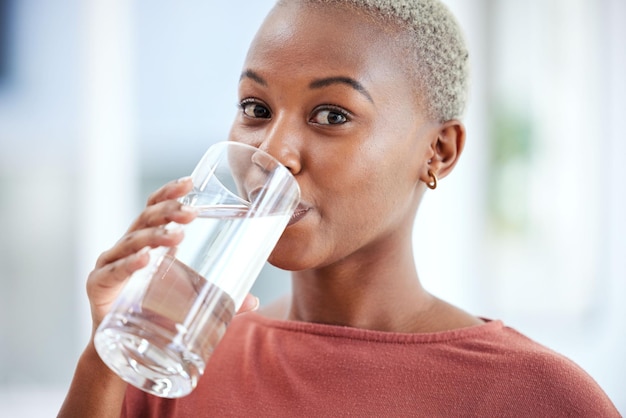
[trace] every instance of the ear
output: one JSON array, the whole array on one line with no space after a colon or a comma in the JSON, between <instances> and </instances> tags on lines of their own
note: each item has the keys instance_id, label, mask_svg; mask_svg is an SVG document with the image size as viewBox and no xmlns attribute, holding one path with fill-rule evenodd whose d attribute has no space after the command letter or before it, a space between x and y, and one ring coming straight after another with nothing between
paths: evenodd
<instances>
[{"instance_id":1,"label":"ear","mask_svg":"<svg viewBox=\"0 0 626 418\"><path fill-rule=\"evenodd\" d=\"M439 179L446 177L452 170L456 164L464 148L466 132L463 123L458 120L455 119L444 122L441 126L438 135L430 144L430 156L422 171L421 180L427 183L431 181L431 177L428 173L429 170Z\"/></svg>"}]
</instances>

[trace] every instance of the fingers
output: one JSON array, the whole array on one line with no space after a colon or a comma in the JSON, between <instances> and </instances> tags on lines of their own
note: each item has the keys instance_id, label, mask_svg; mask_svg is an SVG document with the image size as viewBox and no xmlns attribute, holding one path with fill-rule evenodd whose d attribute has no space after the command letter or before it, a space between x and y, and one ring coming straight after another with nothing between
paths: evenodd
<instances>
[{"instance_id":1,"label":"fingers","mask_svg":"<svg viewBox=\"0 0 626 418\"><path fill-rule=\"evenodd\" d=\"M148 251L159 246L174 247L183 240L183 232L180 226L176 229L164 228L148 228L129 234L112 248L100 256L96 264L96 268L90 274L87 281L87 292L92 308L92 317L95 328L110 309L111 305L131 275L148 264L150 258Z\"/></svg>"},{"instance_id":2,"label":"fingers","mask_svg":"<svg viewBox=\"0 0 626 418\"><path fill-rule=\"evenodd\" d=\"M146 266L149 262L148 247L146 247L137 252L96 269L91 272L88 278L86 287L88 296L92 305L92 319L97 326L109 309L127 279L136 271Z\"/></svg>"},{"instance_id":3,"label":"fingers","mask_svg":"<svg viewBox=\"0 0 626 418\"><path fill-rule=\"evenodd\" d=\"M179 179L166 184L151 194L147 201L147 206L150 206L162 201L176 199L183 196L191 190L193 186L193 184L190 177L183 177Z\"/></svg>"},{"instance_id":4,"label":"fingers","mask_svg":"<svg viewBox=\"0 0 626 418\"><path fill-rule=\"evenodd\" d=\"M238 309L238 313L243 313L257 310L260 306L260 302L258 298L250 294L247 294L239 310Z\"/></svg>"},{"instance_id":5,"label":"fingers","mask_svg":"<svg viewBox=\"0 0 626 418\"><path fill-rule=\"evenodd\" d=\"M175 222L180 224L184 224L188 223L195 218L196 214L195 210L191 207L183 205L180 202L173 200L161 202L154 205L146 207L129 229L128 232L139 230L143 228L165 225L171 222Z\"/></svg>"},{"instance_id":6,"label":"fingers","mask_svg":"<svg viewBox=\"0 0 626 418\"><path fill-rule=\"evenodd\" d=\"M101 254L96 263L95 269L90 273L87 282L87 291L92 306L94 323L99 322L109 309L110 305L117 296L126 280L136 271L146 266L149 260L148 249L162 247L175 247L183 240L182 224L190 223L197 215L194 211L175 200L189 192L193 186L190 178L184 178L177 181L168 183L152 194L148 200L148 205L142 212L123 237L110 249Z\"/></svg>"},{"instance_id":7,"label":"fingers","mask_svg":"<svg viewBox=\"0 0 626 418\"><path fill-rule=\"evenodd\" d=\"M101 255L96 264L96 268L101 268L105 265L112 263L119 259L127 257L145 247L155 248L159 246L174 246L180 243L183 235L181 229L177 224L186 224L192 221L197 215L193 208L183 205L174 199L185 195L192 187L191 178L183 178L165 185L151 195L148 201L148 205L130 227L127 232L112 248Z\"/></svg>"},{"instance_id":8,"label":"fingers","mask_svg":"<svg viewBox=\"0 0 626 418\"><path fill-rule=\"evenodd\" d=\"M144 247L143 249L126 257L118 259L113 262L105 264L102 266L93 270L90 274L88 280L88 284L95 284L100 288L105 289L114 287L125 281L132 273L146 266L149 260L148 252L151 247Z\"/></svg>"},{"instance_id":9,"label":"fingers","mask_svg":"<svg viewBox=\"0 0 626 418\"><path fill-rule=\"evenodd\" d=\"M195 218L195 211L191 208L183 205L175 199L180 198L190 191L193 185L190 178L183 178L176 181L168 183L152 194L148 200L147 206L137 219L127 231L130 232L148 227L164 225L172 221L183 224L188 223Z\"/></svg>"},{"instance_id":10,"label":"fingers","mask_svg":"<svg viewBox=\"0 0 626 418\"><path fill-rule=\"evenodd\" d=\"M171 227L157 227L147 228L132 232L126 235L114 246L109 250L101 254L96 263L96 268L101 268L118 260L129 256L136 253L143 248L147 247L151 248L155 248L160 246L173 247L179 244L182 240L184 235L181 227L175 224Z\"/></svg>"}]
</instances>

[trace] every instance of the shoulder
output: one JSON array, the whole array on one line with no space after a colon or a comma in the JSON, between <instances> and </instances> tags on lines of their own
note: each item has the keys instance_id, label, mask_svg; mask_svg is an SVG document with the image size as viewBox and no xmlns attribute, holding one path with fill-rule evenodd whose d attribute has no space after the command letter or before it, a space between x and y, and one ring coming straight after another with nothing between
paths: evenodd
<instances>
[{"instance_id":1,"label":"shoulder","mask_svg":"<svg viewBox=\"0 0 626 418\"><path fill-rule=\"evenodd\" d=\"M595 380L577 364L568 358L544 346L511 328L503 326L501 332L493 336L492 341L496 354L493 359L497 364L497 368L509 379L504 381L511 393L517 392L520 398L527 401L542 411L554 411L557 416L620 416L614 405Z\"/></svg>"}]
</instances>

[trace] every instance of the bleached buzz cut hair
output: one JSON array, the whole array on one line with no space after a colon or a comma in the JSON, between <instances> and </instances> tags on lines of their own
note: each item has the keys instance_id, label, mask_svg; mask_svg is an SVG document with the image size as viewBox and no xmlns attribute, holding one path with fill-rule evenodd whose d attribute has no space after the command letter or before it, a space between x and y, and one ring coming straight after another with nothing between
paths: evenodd
<instances>
[{"instance_id":1,"label":"bleached buzz cut hair","mask_svg":"<svg viewBox=\"0 0 626 418\"><path fill-rule=\"evenodd\" d=\"M350 9L362 11L373 17L383 25L397 24L398 28L408 35L408 62L404 63L409 74L416 81L415 92L421 96L421 103L430 117L441 122L453 119L461 119L464 113L469 89L469 55L461 28L450 10L440 0L300 0L307 4L343 6ZM294 0L279 0L280 4Z\"/></svg>"}]
</instances>

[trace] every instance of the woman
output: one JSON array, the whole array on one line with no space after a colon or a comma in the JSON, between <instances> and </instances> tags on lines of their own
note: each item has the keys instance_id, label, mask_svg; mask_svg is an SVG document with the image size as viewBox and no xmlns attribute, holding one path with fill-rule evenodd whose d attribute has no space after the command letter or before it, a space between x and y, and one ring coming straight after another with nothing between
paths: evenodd
<instances>
[{"instance_id":1,"label":"woman","mask_svg":"<svg viewBox=\"0 0 626 418\"><path fill-rule=\"evenodd\" d=\"M292 171L302 189L302 202L270 258L271 264L292 271L293 295L258 312L239 315L216 350L197 389L187 397L175 400L154 398L123 383L100 362L91 341L82 356L61 415L74 416L275 416L619 416L618 412L596 383L577 365L495 321L480 319L429 294L420 284L413 256L412 224L423 193L452 171L463 149L466 131L460 120L466 98L467 54L459 29L449 12L436 0L281 0L269 14L250 47L239 84L240 112L233 125L229 139L251 144L270 152ZM190 190L188 179L166 185L152 196L147 207L120 242L101 256L87 283L95 330L128 276L148 261L142 248L176 244L183 238L179 232L168 233L161 227L170 220L187 224L195 216L173 200Z\"/></svg>"}]
</instances>

